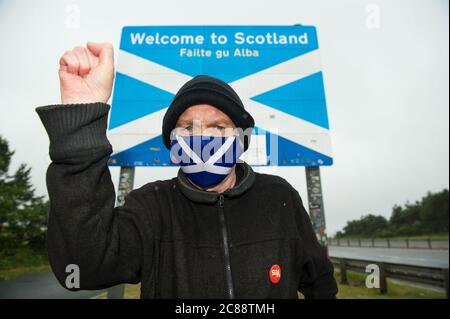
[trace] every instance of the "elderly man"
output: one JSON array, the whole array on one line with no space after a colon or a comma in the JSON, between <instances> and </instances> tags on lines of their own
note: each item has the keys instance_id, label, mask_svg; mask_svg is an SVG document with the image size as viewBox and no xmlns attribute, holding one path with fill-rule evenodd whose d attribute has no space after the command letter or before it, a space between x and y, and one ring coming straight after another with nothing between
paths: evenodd
<instances>
[{"instance_id":1,"label":"elderly man","mask_svg":"<svg viewBox=\"0 0 450 319\"><path fill-rule=\"evenodd\" d=\"M203 75L194 77L180 88L167 111L162 124L164 144L170 149L173 162L180 165L178 175L172 179L152 182L130 192L123 206L114 207L115 192L107 164L112 148L106 136L107 118L114 74L113 47L109 44L88 43L86 47L77 47L61 56L59 70L62 104L37 107L37 112L49 135L51 163L47 172L47 186L51 204L48 223L47 245L51 266L61 284L65 286L67 265L76 264L80 271L80 287L70 289L99 289L122 283L141 283L141 298L297 298L299 290L306 298L334 298L337 292L332 266L324 249L317 240L299 194L288 182L277 176L255 173L249 165L238 159L250 143L248 132L254 125L253 117L245 110L239 97L229 85L218 79Z\"/></svg>"}]
</instances>

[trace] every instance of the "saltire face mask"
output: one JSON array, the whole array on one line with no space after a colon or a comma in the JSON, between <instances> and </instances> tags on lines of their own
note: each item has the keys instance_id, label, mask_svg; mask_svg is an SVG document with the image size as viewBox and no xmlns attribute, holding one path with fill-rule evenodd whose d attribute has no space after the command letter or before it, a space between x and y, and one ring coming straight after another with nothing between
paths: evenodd
<instances>
[{"instance_id":1,"label":"saltire face mask","mask_svg":"<svg viewBox=\"0 0 450 319\"><path fill-rule=\"evenodd\" d=\"M174 135L171 141L170 157L172 164L180 165L183 172L192 182L204 188L218 184L225 179L243 152L243 147L240 142L238 136L234 135L230 136L215 136L193 135Z\"/></svg>"}]
</instances>

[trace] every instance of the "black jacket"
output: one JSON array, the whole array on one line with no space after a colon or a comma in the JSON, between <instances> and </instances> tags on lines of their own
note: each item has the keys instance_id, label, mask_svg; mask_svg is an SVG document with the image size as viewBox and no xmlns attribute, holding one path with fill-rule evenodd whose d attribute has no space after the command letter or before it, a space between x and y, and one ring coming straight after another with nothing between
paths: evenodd
<instances>
[{"instance_id":1,"label":"black jacket","mask_svg":"<svg viewBox=\"0 0 450 319\"><path fill-rule=\"evenodd\" d=\"M57 278L64 287L67 274L65 270L68 264L77 264L80 268L80 289L100 289L121 283L141 283L141 298L297 298L297 290L309 298L334 298L337 292L332 266L323 247L318 243L309 218L298 192L285 180L276 176L256 173L245 163L237 164L240 177L235 187L221 194L199 190L191 185L180 169L177 177L149 183L128 193L123 206L115 208L115 193L107 163L113 148L106 137L107 117L110 106L102 103L42 106L36 109L49 135L51 163L47 171L46 179L50 202L47 242L50 263ZM270 281L269 270L275 264L281 267L281 280L275 284Z\"/></svg>"}]
</instances>

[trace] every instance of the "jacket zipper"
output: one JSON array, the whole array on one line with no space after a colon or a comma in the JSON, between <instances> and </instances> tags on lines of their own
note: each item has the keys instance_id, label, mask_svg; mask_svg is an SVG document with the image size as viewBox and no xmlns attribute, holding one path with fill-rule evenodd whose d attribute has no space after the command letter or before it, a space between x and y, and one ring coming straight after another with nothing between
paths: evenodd
<instances>
[{"instance_id":1,"label":"jacket zipper","mask_svg":"<svg viewBox=\"0 0 450 319\"><path fill-rule=\"evenodd\" d=\"M234 298L234 290L231 271L230 255L229 250L228 236L226 224L225 220L224 207L224 194L219 194L219 200L218 204L219 208L219 216L221 227L223 247L223 251L225 264L225 270L227 282L227 293L229 298L232 299Z\"/></svg>"}]
</instances>

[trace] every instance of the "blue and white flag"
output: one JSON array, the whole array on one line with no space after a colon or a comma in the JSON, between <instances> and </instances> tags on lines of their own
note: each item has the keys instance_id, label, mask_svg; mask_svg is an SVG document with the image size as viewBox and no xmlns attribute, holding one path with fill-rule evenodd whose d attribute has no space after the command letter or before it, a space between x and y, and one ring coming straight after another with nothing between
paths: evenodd
<instances>
[{"instance_id":1,"label":"blue and white flag","mask_svg":"<svg viewBox=\"0 0 450 319\"><path fill-rule=\"evenodd\" d=\"M214 185L220 182L228 174L243 152L243 148L237 136L211 136L193 135L185 136L176 134L171 143L171 148L170 152L171 162L176 165L180 165L184 173L188 176L190 180L197 184L202 186L207 185Z\"/></svg>"}]
</instances>

